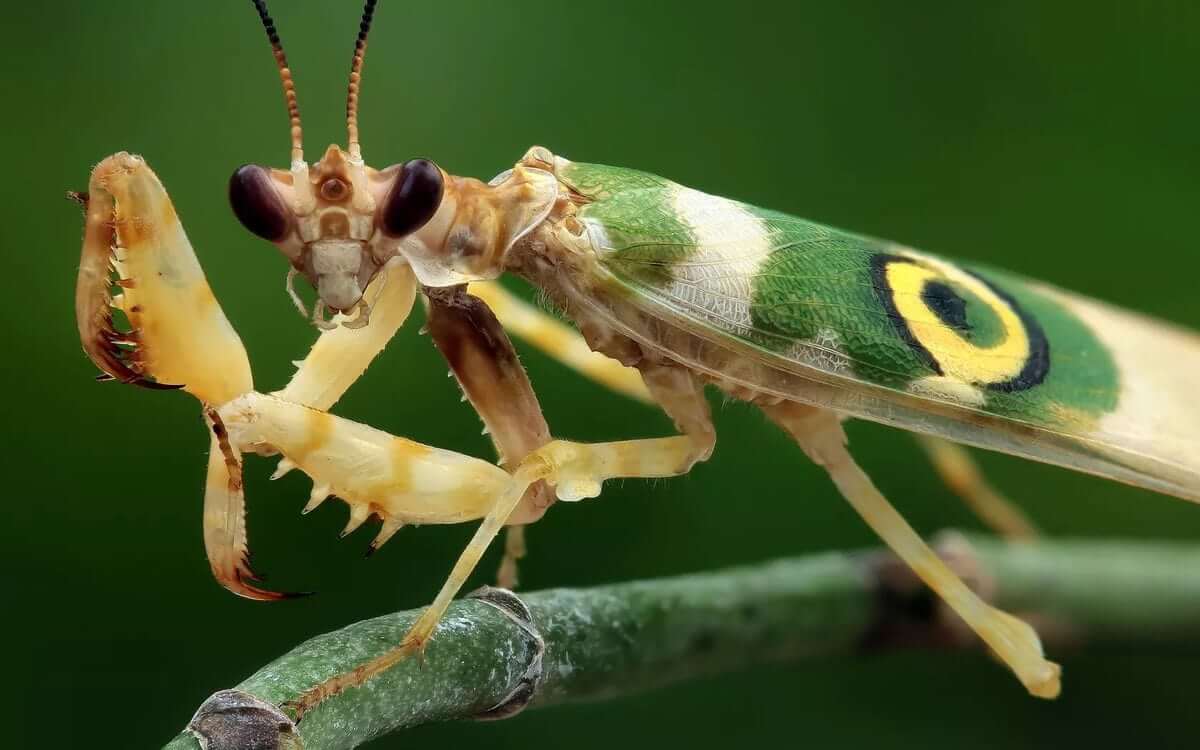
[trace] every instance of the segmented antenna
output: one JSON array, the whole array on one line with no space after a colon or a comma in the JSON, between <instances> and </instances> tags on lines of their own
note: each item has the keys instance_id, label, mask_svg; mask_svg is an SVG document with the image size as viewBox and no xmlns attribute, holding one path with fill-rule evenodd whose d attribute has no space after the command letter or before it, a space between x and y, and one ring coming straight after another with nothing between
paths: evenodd
<instances>
[{"instance_id":1,"label":"segmented antenna","mask_svg":"<svg viewBox=\"0 0 1200 750\"><path fill-rule=\"evenodd\" d=\"M293 162L303 162L302 129L294 83L281 42L264 0L252 0L272 47L272 52L278 67L289 114Z\"/></svg>"},{"instance_id":2,"label":"segmented antenna","mask_svg":"<svg viewBox=\"0 0 1200 750\"><path fill-rule=\"evenodd\" d=\"M361 160L361 149L359 141L358 122L358 102L361 77L368 35L377 0L366 0L364 6L362 17L353 56L348 88L347 107L348 150L352 159Z\"/></svg>"}]
</instances>

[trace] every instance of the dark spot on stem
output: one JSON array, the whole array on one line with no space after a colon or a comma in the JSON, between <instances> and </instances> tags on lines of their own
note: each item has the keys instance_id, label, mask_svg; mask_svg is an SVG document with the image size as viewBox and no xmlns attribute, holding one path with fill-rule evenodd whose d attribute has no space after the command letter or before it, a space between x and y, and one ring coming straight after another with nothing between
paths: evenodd
<instances>
[{"instance_id":1,"label":"dark spot on stem","mask_svg":"<svg viewBox=\"0 0 1200 750\"><path fill-rule=\"evenodd\" d=\"M716 636L712 631L705 629L694 633L689 641L687 650L691 653L699 655L707 654L712 652L716 645Z\"/></svg>"}]
</instances>

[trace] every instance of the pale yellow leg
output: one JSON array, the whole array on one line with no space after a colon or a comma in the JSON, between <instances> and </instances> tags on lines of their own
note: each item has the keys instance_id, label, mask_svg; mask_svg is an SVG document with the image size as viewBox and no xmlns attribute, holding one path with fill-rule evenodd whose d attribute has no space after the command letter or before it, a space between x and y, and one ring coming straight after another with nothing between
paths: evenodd
<instances>
[{"instance_id":1,"label":"pale yellow leg","mask_svg":"<svg viewBox=\"0 0 1200 750\"><path fill-rule=\"evenodd\" d=\"M297 718L323 701L347 689L360 685L404 659L423 650L450 604L522 498L529 486L541 479L556 487L560 500L568 501L598 496L603 481L614 478L653 478L679 475L688 471L696 461L696 446L688 436L589 444L554 441L530 454L512 474L507 485L460 556L434 601L414 624L398 646L349 672L331 678L307 691L289 705L295 710Z\"/></svg>"},{"instance_id":2,"label":"pale yellow leg","mask_svg":"<svg viewBox=\"0 0 1200 750\"><path fill-rule=\"evenodd\" d=\"M392 259L367 287L363 300L371 309L371 324L363 327L349 327L339 324L351 320L350 316L339 313L332 318L331 325L318 336L304 360L294 362L297 368L286 387L271 394L280 399L321 411L328 411L361 376L370 364L384 349L410 315L416 296L416 279L410 267L400 259ZM277 479L296 467L285 455L271 478Z\"/></svg>"},{"instance_id":3,"label":"pale yellow leg","mask_svg":"<svg viewBox=\"0 0 1200 750\"><path fill-rule=\"evenodd\" d=\"M500 588L515 589L519 582L518 573L520 560L524 558L527 552L524 525L514 525L507 527L505 533L505 545L502 560L497 572L497 584Z\"/></svg>"},{"instance_id":4,"label":"pale yellow leg","mask_svg":"<svg viewBox=\"0 0 1200 750\"><path fill-rule=\"evenodd\" d=\"M869 525L906 564L963 619L1016 674L1029 692L1037 697L1052 698L1060 693L1060 667L1044 658L1041 643L1035 631L1026 623L985 603L957 576L915 532L877 489L847 451L845 435L835 414L793 403L785 403L764 408L764 412L792 435L811 459L826 470L841 493Z\"/></svg>"},{"instance_id":5,"label":"pale yellow leg","mask_svg":"<svg viewBox=\"0 0 1200 750\"><path fill-rule=\"evenodd\" d=\"M386 346L410 314L416 294L416 280L410 267L399 258L388 263L367 288L363 298L371 308L370 325L354 328L337 325L351 318L340 313L332 319L333 327L322 332L286 387L274 393L282 399L325 411L329 409L362 374L373 360Z\"/></svg>"},{"instance_id":6,"label":"pale yellow leg","mask_svg":"<svg viewBox=\"0 0 1200 750\"><path fill-rule=\"evenodd\" d=\"M1037 527L1019 508L990 485L966 448L954 443L924 435L918 435L917 440L929 457L933 466L946 485L989 527L1001 536L1011 540L1030 540L1040 535Z\"/></svg>"}]
</instances>

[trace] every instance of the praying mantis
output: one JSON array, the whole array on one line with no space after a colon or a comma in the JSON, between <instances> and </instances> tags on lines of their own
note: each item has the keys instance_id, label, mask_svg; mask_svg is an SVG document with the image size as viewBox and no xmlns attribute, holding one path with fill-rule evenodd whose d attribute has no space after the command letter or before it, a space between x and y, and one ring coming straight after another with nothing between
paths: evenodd
<instances>
[{"instance_id":1,"label":"praying mantis","mask_svg":"<svg viewBox=\"0 0 1200 750\"><path fill-rule=\"evenodd\" d=\"M1192 392L1200 360L1197 335L1034 282L693 190L642 171L572 161L538 146L489 182L454 176L424 158L379 170L366 165L358 131L358 106L367 38L378 2L366 1L352 62L347 101L347 148L331 145L315 164L306 162L297 96L283 48L264 1L253 0L279 69L290 119L291 161L288 170L249 165L236 169L228 187L232 209L247 230L276 246L288 262L287 290L321 333L287 386L270 394L256 391L246 350L213 294L163 185L144 160L122 151L97 165L85 196L86 226L75 301L83 348L108 378L159 389L180 388L198 399L211 436L204 508L205 547L216 579L235 593L258 600L287 596L263 589L248 563L242 480L244 454L281 457L275 475L298 469L314 481L306 512L333 495L349 504L348 533L374 516L382 521L374 549L407 524L481 522L434 601L394 650L312 687L290 706L298 717L422 650L451 602L501 529L510 529L500 583L514 582L523 526L535 522L556 502L597 497L606 479L676 477L712 455L717 440L704 390L711 386L758 407L819 466L867 523L984 641L1035 696L1057 696L1060 676L1030 625L985 603L935 555L876 488L847 450L842 421L859 417L918 433L940 471L998 527L1017 537L1030 535L1033 527L984 483L955 442L998 450L1191 499L1200 499L1199 406L1175 397ZM496 444L500 465L400 438L329 412L408 318L418 296L427 301L427 330ZM676 436L588 444L556 439L505 331L519 335L589 378L665 410L679 431ZM506 272L531 281L574 327L518 300L495 282ZM291 285L302 274L319 294L312 312L305 311Z\"/></svg>"}]
</instances>

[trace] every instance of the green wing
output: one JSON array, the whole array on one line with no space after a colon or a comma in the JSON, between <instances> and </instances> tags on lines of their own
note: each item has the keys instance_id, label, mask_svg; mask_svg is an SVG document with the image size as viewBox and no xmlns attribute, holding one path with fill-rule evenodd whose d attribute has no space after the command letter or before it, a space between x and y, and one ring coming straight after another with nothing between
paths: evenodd
<instances>
[{"instance_id":1,"label":"green wing","mask_svg":"<svg viewBox=\"0 0 1200 750\"><path fill-rule=\"evenodd\" d=\"M817 403L857 416L1095 473L1193 499L1200 498L1200 410L1192 395L1200 368L1200 337L997 270L956 263L891 243L695 191L643 172L563 161L559 178L590 200L580 211L608 294L707 343L707 347L681 346L682 338L635 330L626 331L715 376L755 390Z\"/></svg>"}]
</instances>

